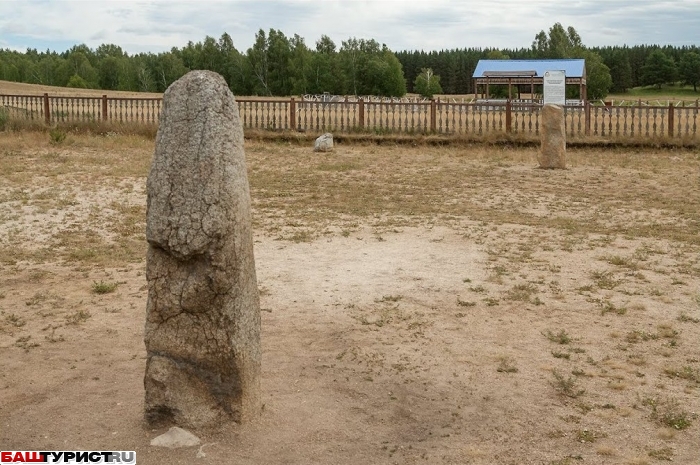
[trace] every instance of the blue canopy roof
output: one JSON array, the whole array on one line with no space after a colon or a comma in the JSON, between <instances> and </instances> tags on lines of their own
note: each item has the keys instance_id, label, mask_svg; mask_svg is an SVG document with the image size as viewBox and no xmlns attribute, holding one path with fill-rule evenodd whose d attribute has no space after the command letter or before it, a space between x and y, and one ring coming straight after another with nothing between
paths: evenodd
<instances>
[{"instance_id":1,"label":"blue canopy roof","mask_svg":"<svg viewBox=\"0 0 700 465\"><path fill-rule=\"evenodd\" d=\"M530 76L533 71L536 77L543 77L546 71L564 70L567 78L585 78L585 59L547 59L545 60L479 60L472 78L482 78L487 76L483 73L493 72L498 73L506 73L511 76L518 75L518 72L523 72L522 76Z\"/></svg>"}]
</instances>

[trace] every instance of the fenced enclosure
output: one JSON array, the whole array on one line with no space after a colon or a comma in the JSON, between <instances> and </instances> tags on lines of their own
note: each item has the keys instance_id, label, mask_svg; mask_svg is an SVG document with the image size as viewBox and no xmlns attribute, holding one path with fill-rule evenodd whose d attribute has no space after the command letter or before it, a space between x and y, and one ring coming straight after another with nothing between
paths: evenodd
<instances>
[{"instance_id":1,"label":"fenced enclosure","mask_svg":"<svg viewBox=\"0 0 700 465\"><path fill-rule=\"evenodd\" d=\"M523 101L488 100L464 102L432 100L424 101L408 101L396 99L353 99L345 98L324 99L238 98L237 102L244 129L277 131L326 132L348 133L353 132L479 136L502 133L526 136L539 136L541 104ZM697 139L700 120L700 106L697 100L690 105L651 105L641 102L617 106L576 102L565 106L566 133L571 138L667 138L687 140ZM157 124L162 108L162 98L82 97L62 97L45 95L0 95L0 109L4 109L9 118L42 122L46 124L96 122L143 124Z\"/></svg>"},{"instance_id":2,"label":"fenced enclosure","mask_svg":"<svg viewBox=\"0 0 700 465\"><path fill-rule=\"evenodd\" d=\"M7 111L10 118L35 121L42 121L47 124L85 122L144 123L157 124L162 106L162 98L109 98L105 95L101 97L92 97L78 96L74 97L54 96L45 94L41 96L33 95L0 95L0 107Z\"/></svg>"}]
</instances>

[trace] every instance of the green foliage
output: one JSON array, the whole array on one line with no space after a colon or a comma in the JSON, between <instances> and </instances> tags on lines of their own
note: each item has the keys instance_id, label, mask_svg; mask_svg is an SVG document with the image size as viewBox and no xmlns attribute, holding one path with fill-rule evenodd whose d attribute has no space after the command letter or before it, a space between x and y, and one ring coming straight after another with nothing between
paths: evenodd
<instances>
[{"instance_id":1,"label":"green foliage","mask_svg":"<svg viewBox=\"0 0 700 465\"><path fill-rule=\"evenodd\" d=\"M580 56L586 60L587 80L587 97L590 99L602 99L606 97L613 84L610 69L605 64L601 56L596 53L589 50L584 50Z\"/></svg>"},{"instance_id":2,"label":"green foliage","mask_svg":"<svg viewBox=\"0 0 700 465\"><path fill-rule=\"evenodd\" d=\"M695 92L697 92L697 86L700 82L700 54L692 51L683 55L680 61L680 71L681 77L685 83L692 85Z\"/></svg>"},{"instance_id":3,"label":"green foliage","mask_svg":"<svg viewBox=\"0 0 700 465\"><path fill-rule=\"evenodd\" d=\"M558 59L567 58L571 58L583 48L580 37L573 27L569 27L566 31L560 23L555 23L549 30L549 35L542 30L536 35L532 45L533 54L539 58Z\"/></svg>"},{"instance_id":4,"label":"green foliage","mask_svg":"<svg viewBox=\"0 0 700 465\"><path fill-rule=\"evenodd\" d=\"M345 93L357 95L370 95L401 96L406 93L406 85L401 64L394 54L384 46L380 48L379 44L374 40L350 38L342 43L339 53L339 62L346 78Z\"/></svg>"},{"instance_id":5,"label":"green foliage","mask_svg":"<svg viewBox=\"0 0 700 465\"><path fill-rule=\"evenodd\" d=\"M604 60L605 64L609 67L612 83L612 91L617 93L626 92L629 88L633 87L632 70L629 58L629 50L616 48L612 52L609 60Z\"/></svg>"},{"instance_id":6,"label":"green foliage","mask_svg":"<svg viewBox=\"0 0 700 465\"><path fill-rule=\"evenodd\" d=\"M415 92L417 77L428 67L439 77L443 94L468 94L474 92L473 72L479 59L583 58L587 60L589 98L602 98L609 89L619 94L647 84L643 78L649 79L661 62L648 61L651 54L661 52L678 64L679 77L697 92L700 50L696 47L683 47L647 45L587 48L574 28L557 23L546 31L540 31L531 46L518 49L470 48L434 51L404 51L395 53L373 40L350 38L339 49L329 37L323 35L315 44L315 49L307 47L304 38L297 35L288 38L280 31L272 29L267 33L260 31L255 35L255 44L246 52L239 52L226 32L218 40L208 36L201 42L190 42L183 48L174 47L166 52L129 55L116 44L102 44L94 50L84 44L76 45L61 53L28 49L24 53L0 48L0 80L60 86L72 85L82 87L129 91L162 92L174 81L192 69L206 69L222 74L235 95L283 95L309 93L403 95L406 91ZM659 86L658 82L673 82L677 75L663 70L659 72L664 77L650 85ZM507 86L492 87L493 96L507 97ZM694 95L689 88L687 95Z\"/></svg>"},{"instance_id":7,"label":"green foliage","mask_svg":"<svg viewBox=\"0 0 700 465\"><path fill-rule=\"evenodd\" d=\"M175 53L171 52L167 52L159 55L149 55L150 64L149 68L151 76L155 85L156 92L163 92L175 81L188 72L188 70L184 65L181 58Z\"/></svg>"},{"instance_id":8,"label":"green foliage","mask_svg":"<svg viewBox=\"0 0 700 465\"><path fill-rule=\"evenodd\" d=\"M291 95L297 95L309 93L310 86L311 64L311 58L312 54L311 50L307 47L303 38L296 34L290 41L291 52L289 60Z\"/></svg>"},{"instance_id":9,"label":"green foliage","mask_svg":"<svg viewBox=\"0 0 700 465\"><path fill-rule=\"evenodd\" d=\"M173 82L192 69L212 70L222 75L236 95L286 95L328 92L336 94L352 93L397 96L405 94L406 84L401 63L393 52L375 41L350 38L341 53L327 36L321 37L314 50L308 48L304 39L298 35L287 37L280 30L271 29L267 32L260 30L256 35L254 45L244 54L236 49L230 36L225 33L217 40L208 36L201 42L190 42L184 47L157 54L145 53L130 56L115 44L102 44L94 51L84 45L78 45L63 53L29 51L25 54L7 50L0 50L0 79L64 86L150 92L163 92Z\"/></svg>"},{"instance_id":10,"label":"green foliage","mask_svg":"<svg viewBox=\"0 0 700 465\"><path fill-rule=\"evenodd\" d=\"M414 85L414 91L422 96L426 98L432 98L434 94L442 93L442 88L440 85L440 76L435 75L431 68L423 68L420 74L416 77Z\"/></svg>"},{"instance_id":11,"label":"green foliage","mask_svg":"<svg viewBox=\"0 0 700 465\"><path fill-rule=\"evenodd\" d=\"M269 64L269 89L272 95L290 95L291 89L290 74L291 76L290 61L292 53L289 39L279 30L270 29L267 42L267 55L266 59Z\"/></svg>"},{"instance_id":12,"label":"green foliage","mask_svg":"<svg viewBox=\"0 0 700 465\"><path fill-rule=\"evenodd\" d=\"M563 345L571 343L571 338L565 330L560 330L558 333L554 333L550 330L546 330L548 331L542 333L547 339L553 342Z\"/></svg>"},{"instance_id":13,"label":"green foliage","mask_svg":"<svg viewBox=\"0 0 700 465\"><path fill-rule=\"evenodd\" d=\"M74 47L67 55L57 70L60 75L60 79L66 87L72 87L91 88L97 87L98 81L98 75L90 59L97 62L97 59L89 48L84 45ZM79 80L75 79L75 76L79 76Z\"/></svg>"},{"instance_id":14,"label":"green foliage","mask_svg":"<svg viewBox=\"0 0 700 465\"><path fill-rule=\"evenodd\" d=\"M374 84L378 84L375 88L380 92L376 95L383 95L396 97L400 97L406 94L407 90L406 84L401 63L392 52L385 47L380 58L382 73L377 76L378 82L376 80Z\"/></svg>"},{"instance_id":15,"label":"green foliage","mask_svg":"<svg viewBox=\"0 0 700 465\"><path fill-rule=\"evenodd\" d=\"M643 405L651 407L651 418L663 425L678 430L682 430L692 426L692 420L696 418L696 414L687 412L680 404L677 400L673 399L663 401L655 398L647 398L642 400Z\"/></svg>"},{"instance_id":16,"label":"green foliage","mask_svg":"<svg viewBox=\"0 0 700 465\"><path fill-rule=\"evenodd\" d=\"M511 58L500 50L496 49L493 49L488 51L486 54L486 58L492 60L506 60Z\"/></svg>"},{"instance_id":17,"label":"green foliage","mask_svg":"<svg viewBox=\"0 0 700 465\"><path fill-rule=\"evenodd\" d=\"M113 44L102 44L98 46L94 53L96 57L100 58L111 57L119 58L123 58L127 56L124 52L120 46Z\"/></svg>"},{"instance_id":18,"label":"green foliage","mask_svg":"<svg viewBox=\"0 0 700 465\"><path fill-rule=\"evenodd\" d=\"M579 389L576 377L570 377L566 378L556 370L552 370L552 373L554 380L549 382L560 395L571 398L575 398L579 397L585 393L585 389Z\"/></svg>"},{"instance_id":19,"label":"green foliage","mask_svg":"<svg viewBox=\"0 0 700 465\"><path fill-rule=\"evenodd\" d=\"M271 95L272 94L268 84L269 64L268 55L267 51L268 47L267 41L264 30L260 29L256 35L254 45L247 52L247 57L253 72L253 79L254 83L253 92L255 94Z\"/></svg>"},{"instance_id":20,"label":"green foliage","mask_svg":"<svg viewBox=\"0 0 700 465\"><path fill-rule=\"evenodd\" d=\"M142 63L138 63L135 72L137 87L136 86L137 91L142 92L155 92L156 89L154 80L151 71L146 64Z\"/></svg>"},{"instance_id":21,"label":"green foliage","mask_svg":"<svg viewBox=\"0 0 700 465\"><path fill-rule=\"evenodd\" d=\"M99 66L99 85L101 89L116 90L119 88L119 79L120 59L110 56L106 56L101 62Z\"/></svg>"},{"instance_id":22,"label":"green foliage","mask_svg":"<svg viewBox=\"0 0 700 465\"><path fill-rule=\"evenodd\" d=\"M65 141L67 135L65 131L61 129L57 128L54 128L49 131L50 141L50 143L57 145L60 144Z\"/></svg>"},{"instance_id":23,"label":"green foliage","mask_svg":"<svg viewBox=\"0 0 700 465\"><path fill-rule=\"evenodd\" d=\"M344 82L343 75L339 66L339 58L335 44L329 37L324 35L320 40L316 42L316 51L311 54L308 79L309 92L317 94L328 92L332 94L340 94L344 93Z\"/></svg>"},{"instance_id":24,"label":"green foliage","mask_svg":"<svg viewBox=\"0 0 700 465\"><path fill-rule=\"evenodd\" d=\"M219 56L216 62L218 67L214 70L224 77L233 93L239 95L248 95L251 93L249 89L251 81L250 76L250 67L245 55L241 54L235 47L231 38L226 32L220 38L216 47ZM185 62L185 66L191 69L192 67Z\"/></svg>"},{"instance_id":25,"label":"green foliage","mask_svg":"<svg viewBox=\"0 0 700 465\"><path fill-rule=\"evenodd\" d=\"M66 85L66 87L77 88L88 88L88 84L87 83L83 78L76 74L74 74L68 81Z\"/></svg>"},{"instance_id":26,"label":"green foliage","mask_svg":"<svg viewBox=\"0 0 700 465\"><path fill-rule=\"evenodd\" d=\"M587 49L583 44L581 38L574 28L570 26L565 30L559 22L549 29L549 35L543 31L537 34L531 48L534 55L539 58L555 59L570 58L582 58L586 60L587 85L587 95L589 99L601 99L605 97L613 85L610 69L604 62L603 58L597 52Z\"/></svg>"},{"instance_id":27,"label":"green foliage","mask_svg":"<svg viewBox=\"0 0 700 465\"><path fill-rule=\"evenodd\" d=\"M101 280L100 282L93 282L92 288L92 292L98 294L105 294L114 292L118 286L118 282L105 282Z\"/></svg>"},{"instance_id":28,"label":"green foliage","mask_svg":"<svg viewBox=\"0 0 700 465\"><path fill-rule=\"evenodd\" d=\"M253 74L253 93L257 95L289 95L291 88L289 81L288 70L291 54L289 41L281 31L270 29L268 37L261 28L255 38L255 43L247 52L247 57L250 63Z\"/></svg>"},{"instance_id":29,"label":"green foliage","mask_svg":"<svg viewBox=\"0 0 700 465\"><path fill-rule=\"evenodd\" d=\"M668 56L661 50L656 50L648 56L642 70L642 84L650 86L655 86L660 89L663 84L674 82L677 76L677 69L674 60Z\"/></svg>"}]
</instances>

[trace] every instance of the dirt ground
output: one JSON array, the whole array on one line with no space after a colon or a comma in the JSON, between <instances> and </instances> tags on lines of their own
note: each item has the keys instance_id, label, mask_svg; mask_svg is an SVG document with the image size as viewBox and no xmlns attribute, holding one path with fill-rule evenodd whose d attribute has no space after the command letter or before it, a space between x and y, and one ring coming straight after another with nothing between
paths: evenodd
<instances>
[{"instance_id":1,"label":"dirt ground","mask_svg":"<svg viewBox=\"0 0 700 465\"><path fill-rule=\"evenodd\" d=\"M567 171L536 170L536 151L487 146L462 147L338 146L332 154L314 154L308 146L250 142L246 146L254 210L255 254L262 309L263 409L259 421L245 425L223 425L220 431L196 431L204 446L173 451L150 447L150 440L165 430L150 430L143 421L144 321L147 295L144 258L145 183L154 141L137 138L69 135L63 144L51 144L45 133L0 133L0 449L5 450L135 450L140 464L357 464L650 464L668 460L684 464L698 464L700 389L700 153L688 151L570 151Z\"/></svg>"}]
</instances>

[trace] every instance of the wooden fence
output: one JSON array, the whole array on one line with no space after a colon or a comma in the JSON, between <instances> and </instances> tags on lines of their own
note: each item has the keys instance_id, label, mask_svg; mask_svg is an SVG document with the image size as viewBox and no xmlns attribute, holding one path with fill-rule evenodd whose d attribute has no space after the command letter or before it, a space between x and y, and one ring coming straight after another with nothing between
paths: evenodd
<instances>
[{"instance_id":1,"label":"wooden fence","mask_svg":"<svg viewBox=\"0 0 700 465\"><path fill-rule=\"evenodd\" d=\"M411 103L399 102L350 101L322 102L294 99L254 99L238 98L237 102L244 128L275 131L330 132L371 132L380 133L482 135L501 133L536 136L540 130L540 104L511 101L486 101L467 103L446 102L438 100ZM695 139L699 137L700 107L697 100L690 105L653 106L639 102L635 105L617 106L601 106L589 104L565 106L567 136L574 138L658 138ZM45 95L0 95L0 109L4 108L12 118L42 122L48 125L59 123L90 122L157 124L162 107L162 98L62 97Z\"/></svg>"},{"instance_id":2,"label":"wooden fence","mask_svg":"<svg viewBox=\"0 0 700 465\"><path fill-rule=\"evenodd\" d=\"M41 96L33 95L0 95L0 108L5 108L9 113L9 117L18 119L42 121L49 125L55 123L92 122L96 121L122 123L150 123L157 124L162 106L162 98L110 98L105 95L101 97L77 97L51 96L45 94Z\"/></svg>"}]
</instances>

